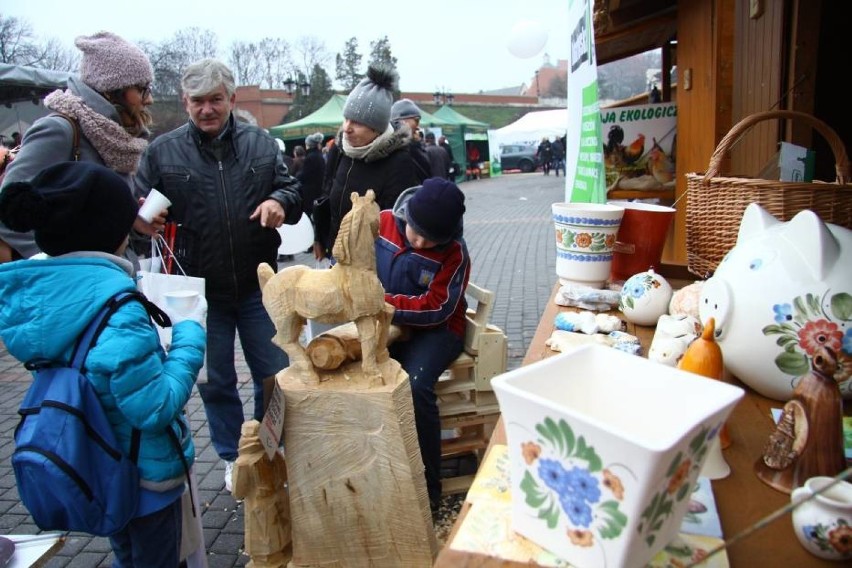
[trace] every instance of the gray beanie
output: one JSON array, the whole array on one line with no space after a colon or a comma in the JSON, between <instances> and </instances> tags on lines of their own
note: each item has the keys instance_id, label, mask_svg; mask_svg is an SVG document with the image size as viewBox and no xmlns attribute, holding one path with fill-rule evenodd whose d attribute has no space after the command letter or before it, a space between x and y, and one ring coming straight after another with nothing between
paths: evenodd
<instances>
[{"instance_id":1,"label":"gray beanie","mask_svg":"<svg viewBox=\"0 0 852 568\"><path fill-rule=\"evenodd\" d=\"M401 119L410 118L421 118L421 111L414 102L406 98L404 98L392 103L390 120L395 127Z\"/></svg>"},{"instance_id":2,"label":"gray beanie","mask_svg":"<svg viewBox=\"0 0 852 568\"><path fill-rule=\"evenodd\" d=\"M118 90L137 85L149 85L153 80L153 69L147 56L137 46L110 32L103 31L90 36L78 36L75 40L75 44L83 53L80 69L81 79L89 86L102 93Z\"/></svg>"},{"instance_id":3,"label":"gray beanie","mask_svg":"<svg viewBox=\"0 0 852 568\"><path fill-rule=\"evenodd\" d=\"M316 132L305 137L305 146L307 149L320 147L322 144L324 136L321 132Z\"/></svg>"},{"instance_id":4,"label":"gray beanie","mask_svg":"<svg viewBox=\"0 0 852 568\"><path fill-rule=\"evenodd\" d=\"M370 65L367 71L367 75L349 94L343 109L343 118L366 125L376 132L383 133L390 124L391 107L393 102L393 91L397 88L398 75L395 69Z\"/></svg>"}]
</instances>

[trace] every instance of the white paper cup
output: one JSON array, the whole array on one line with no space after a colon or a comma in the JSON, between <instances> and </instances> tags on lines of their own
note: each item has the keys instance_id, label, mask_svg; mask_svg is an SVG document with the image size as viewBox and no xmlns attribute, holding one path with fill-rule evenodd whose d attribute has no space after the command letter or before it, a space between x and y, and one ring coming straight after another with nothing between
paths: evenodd
<instances>
[{"instance_id":1,"label":"white paper cup","mask_svg":"<svg viewBox=\"0 0 852 568\"><path fill-rule=\"evenodd\" d=\"M171 206L171 201L165 196L157 190L152 188L138 212L138 216L147 222L150 223L157 214Z\"/></svg>"},{"instance_id":2,"label":"white paper cup","mask_svg":"<svg viewBox=\"0 0 852 568\"><path fill-rule=\"evenodd\" d=\"M167 292L163 294L168 307L185 315L195 307L199 293L193 290L176 290L178 291Z\"/></svg>"}]
</instances>

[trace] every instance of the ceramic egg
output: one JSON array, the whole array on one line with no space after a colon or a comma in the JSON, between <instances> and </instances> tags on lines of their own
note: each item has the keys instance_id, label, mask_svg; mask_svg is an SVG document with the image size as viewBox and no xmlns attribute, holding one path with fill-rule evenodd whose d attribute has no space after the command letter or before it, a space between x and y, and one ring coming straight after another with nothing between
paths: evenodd
<instances>
[{"instance_id":1,"label":"ceramic egg","mask_svg":"<svg viewBox=\"0 0 852 568\"><path fill-rule=\"evenodd\" d=\"M673 289L666 279L652 270L636 274L627 279L622 288L619 301L619 309L628 321L637 325L648 326L655 326L660 316L667 313L669 304L673 294Z\"/></svg>"}]
</instances>

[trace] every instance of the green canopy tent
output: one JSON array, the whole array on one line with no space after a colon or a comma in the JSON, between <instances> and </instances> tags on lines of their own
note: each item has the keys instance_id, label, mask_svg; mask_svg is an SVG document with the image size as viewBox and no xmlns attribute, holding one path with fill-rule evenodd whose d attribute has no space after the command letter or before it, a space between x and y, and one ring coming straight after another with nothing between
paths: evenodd
<instances>
[{"instance_id":1,"label":"green canopy tent","mask_svg":"<svg viewBox=\"0 0 852 568\"><path fill-rule=\"evenodd\" d=\"M434 117L447 123L442 129L442 133L446 136L452 149L455 160L460 166L459 174L463 174L467 163L467 151L469 145L475 145L479 151L481 163L490 161L488 146L488 137L487 133L489 125L462 115L449 105L445 105L434 113Z\"/></svg>"},{"instance_id":2,"label":"green canopy tent","mask_svg":"<svg viewBox=\"0 0 852 568\"><path fill-rule=\"evenodd\" d=\"M282 139L290 149L291 145L303 143L305 137L316 132L320 132L326 137L335 135L344 121L343 110L347 96L335 93L325 104L313 113L301 119L290 123L274 126L268 129L270 134L274 137ZM421 109L421 128L427 130L433 127L443 128L450 123L431 114Z\"/></svg>"},{"instance_id":3,"label":"green canopy tent","mask_svg":"<svg viewBox=\"0 0 852 568\"><path fill-rule=\"evenodd\" d=\"M270 127L268 131L273 137L282 139L290 149L291 144L304 144L305 137L316 132L321 132L325 138L336 134L344 120L342 111L347 97L340 94L334 94L324 105L309 115L293 122Z\"/></svg>"}]
</instances>

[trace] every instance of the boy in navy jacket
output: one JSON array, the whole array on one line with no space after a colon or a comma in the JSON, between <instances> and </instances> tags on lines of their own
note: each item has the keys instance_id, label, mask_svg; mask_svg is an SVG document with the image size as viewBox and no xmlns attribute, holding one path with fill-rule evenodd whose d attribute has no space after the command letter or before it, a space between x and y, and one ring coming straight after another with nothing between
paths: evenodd
<instances>
[{"instance_id":1,"label":"boy in navy jacket","mask_svg":"<svg viewBox=\"0 0 852 568\"><path fill-rule=\"evenodd\" d=\"M437 512L441 495L441 428L435 385L439 377L463 351L464 343L466 302L465 291L470 276L470 259L463 236L464 195L454 183L445 179L432 177L425 180L422 185L407 189L400 195L392 210L381 211L379 236L376 241L377 272L385 290L385 300L395 307L392 323L404 329L403 337L389 346L391 357L398 361L409 376L413 398L415 421L432 512Z\"/></svg>"}]
</instances>

